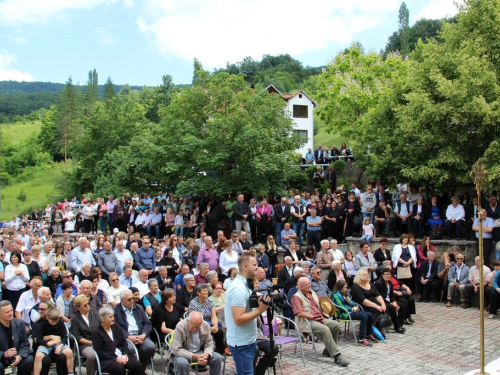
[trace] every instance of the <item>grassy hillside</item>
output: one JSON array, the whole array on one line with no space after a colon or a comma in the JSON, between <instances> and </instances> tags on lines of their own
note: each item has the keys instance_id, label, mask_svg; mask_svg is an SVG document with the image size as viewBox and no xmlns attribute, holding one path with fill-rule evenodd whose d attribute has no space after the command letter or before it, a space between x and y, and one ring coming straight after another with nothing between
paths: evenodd
<instances>
[{"instance_id":1,"label":"grassy hillside","mask_svg":"<svg viewBox=\"0 0 500 375\"><path fill-rule=\"evenodd\" d=\"M329 133L327 131L327 125L320 119L315 115L315 121L319 128L318 134L314 138L314 144L317 149L318 145L327 146L328 150L331 150L333 145L336 145L339 150L341 145L344 141L349 147L349 141L339 134L335 132Z\"/></svg>"},{"instance_id":2,"label":"grassy hillside","mask_svg":"<svg viewBox=\"0 0 500 375\"><path fill-rule=\"evenodd\" d=\"M35 121L33 122L28 122L25 124L19 122L11 124L0 124L0 127L2 131L4 138L9 139L12 143L17 144L22 140L30 136L31 134L36 133L38 134L41 128L41 121Z\"/></svg>"},{"instance_id":3,"label":"grassy hillside","mask_svg":"<svg viewBox=\"0 0 500 375\"><path fill-rule=\"evenodd\" d=\"M0 220L6 220L22 212L30 212L33 207L39 208L44 207L48 203L54 203L56 195L54 184L62 174L64 170L64 163L55 163L50 165L46 165L38 169L34 170L28 181L17 183L6 187L2 187L1 192L1 198ZM16 198L22 190L26 195L26 200L22 202Z\"/></svg>"}]
</instances>

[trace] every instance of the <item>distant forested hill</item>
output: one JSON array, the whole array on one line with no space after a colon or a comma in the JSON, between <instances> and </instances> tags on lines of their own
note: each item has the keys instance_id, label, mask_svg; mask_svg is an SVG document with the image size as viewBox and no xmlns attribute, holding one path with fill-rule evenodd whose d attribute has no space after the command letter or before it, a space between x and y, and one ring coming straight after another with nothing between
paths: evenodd
<instances>
[{"instance_id":1,"label":"distant forested hill","mask_svg":"<svg viewBox=\"0 0 500 375\"><path fill-rule=\"evenodd\" d=\"M42 108L47 109L56 104L59 93L63 90L65 84L48 82L28 82L6 81L0 81L0 123L6 123L11 121L17 116L25 116ZM100 96L104 95L104 84L98 86ZM142 90L142 86L129 86L133 90ZM124 85L114 85L115 91L118 92ZM74 86L78 90L84 91L84 86Z\"/></svg>"}]
</instances>

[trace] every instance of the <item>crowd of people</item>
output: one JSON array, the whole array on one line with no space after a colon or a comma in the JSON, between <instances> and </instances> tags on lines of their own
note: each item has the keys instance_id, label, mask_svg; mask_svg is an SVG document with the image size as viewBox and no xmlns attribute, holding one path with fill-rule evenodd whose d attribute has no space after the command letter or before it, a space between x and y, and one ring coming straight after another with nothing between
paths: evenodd
<instances>
[{"instance_id":1,"label":"crowd of people","mask_svg":"<svg viewBox=\"0 0 500 375\"><path fill-rule=\"evenodd\" d=\"M174 363L180 374L189 372L189 361L196 361L200 366L209 365L212 374L220 373L221 356L239 348L239 337L226 336L226 298L235 298L230 290L240 286L242 275L255 281L255 287L281 289L288 299L280 307L285 316L295 321L305 343L320 338L325 345L324 356L331 357L340 367L350 364L341 354L338 345L340 325L334 318L360 320L357 339L362 346L370 346L379 341L387 321L400 335L415 322L416 302L442 301L451 308L455 293L459 295L461 308L469 308L479 291L479 256L469 269L457 246L451 254L444 252L439 263L432 240L421 230L425 221L433 230L444 224L459 235L463 226L477 233L477 199L465 197L461 200L450 193L446 216L434 209L442 198L432 196L429 210L425 207L424 198L413 187L408 193L402 184L391 197L382 186L369 184L363 193L354 184L349 194L342 188L327 191L323 196L290 190L288 196L276 199L272 196L256 199L245 193L225 198L210 196L176 198L161 192L155 197L128 194L118 199L90 199L65 201L40 213L35 209L30 217L16 217L2 228L0 261L3 300L0 304L0 320L6 340L0 340L0 351L4 352L0 367L16 366L20 373L47 373L52 362L65 373L73 374L75 358L67 334L74 335L88 370L93 373L96 358L92 347L97 351L103 372L143 374L155 353L155 342L164 342L166 335L173 335ZM500 261L493 261L494 271L484 265L485 294L490 319L494 318L500 305ZM495 220L500 213L493 194L483 209L486 263L496 234ZM278 348L271 348L268 337L258 339L254 365L256 374L263 374L273 362ZM359 252L341 251L338 244L354 232L358 216L363 221ZM394 236L399 237L399 243L391 251L387 248L390 225L391 221ZM372 252L369 244L378 240L380 247ZM192 334L198 332L201 340L192 341ZM394 207L395 216L388 215L389 207ZM29 344L28 335L33 336L33 348ZM229 324L235 324L233 312ZM336 313L329 307L329 303L336 307ZM377 223L383 216L387 222Z\"/></svg>"}]
</instances>

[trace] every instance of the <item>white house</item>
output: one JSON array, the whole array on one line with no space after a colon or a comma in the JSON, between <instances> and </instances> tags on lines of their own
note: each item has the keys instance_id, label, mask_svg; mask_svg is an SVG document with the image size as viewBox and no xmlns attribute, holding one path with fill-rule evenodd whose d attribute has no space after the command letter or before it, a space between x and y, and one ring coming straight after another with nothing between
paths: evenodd
<instances>
[{"instance_id":1,"label":"white house","mask_svg":"<svg viewBox=\"0 0 500 375\"><path fill-rule=\"evenodd\" d=\"M299 135L304 139L304 143L302 147L295 150L303 156L307 153L308 148L314 149L314 124L313 111L317 105L306 93L300 90L290 94L282 94L272 85L270 85L266 88L269 93L276 93L283 97L287 104L287 110L292 118L294 127L295 128L294 133Z\"/></svg>"}]
</instances>

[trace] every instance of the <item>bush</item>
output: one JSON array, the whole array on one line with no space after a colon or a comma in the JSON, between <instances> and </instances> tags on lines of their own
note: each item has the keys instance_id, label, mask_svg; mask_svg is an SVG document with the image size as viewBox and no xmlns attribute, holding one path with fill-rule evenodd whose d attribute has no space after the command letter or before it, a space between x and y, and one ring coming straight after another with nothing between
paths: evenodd
<instances>
[{"instance_id":1,"label":"bush","mask_svg":"<svg viewBox=\"0 0 500 375\"><path fill-rule=\"evenodd\" d=\"M346 162L343 160L337 160L333 163L333 167L336 172L338 177L342 176L347 166Z\"/></svg>"},{"instance_id":2,"label":"bush","mask_svg":"<svg viewBox=\"0 0 500 375\"><path fill-rule=\"evenodd\" d=\"M24 190L25 189L21 189L21 190L16 198L17 199L22 202L26 201L27 196Z\"/></svg>"},{"instance_id":3,"label":"bush","mask_svg":"<svg viewBox=\"0 0 500 375\"><path fill-rule=\"evenodd\" d=\"M344 184L346 191L350 191L351 181L349 178L345 177L341 177L340 179L337 179L337 186L339 187Z\"/></svg>"}]
</instances>

